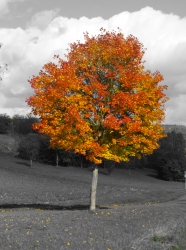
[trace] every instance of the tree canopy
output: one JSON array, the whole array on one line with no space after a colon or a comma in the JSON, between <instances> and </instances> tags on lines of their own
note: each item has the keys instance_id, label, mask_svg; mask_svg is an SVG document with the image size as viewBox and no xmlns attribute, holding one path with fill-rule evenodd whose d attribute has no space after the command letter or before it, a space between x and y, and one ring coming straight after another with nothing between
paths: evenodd
<instances>
[{"instance_id":1,"label":"tree canopy","mask_svg":"<svg viewBox=\"0 0 186 250\"><path fill-rule=\"evenodd\" d=\"M28 105L32 107L32 112L36 115L40 117L40 122L35 124L33 127L41 133L47 134L50 138L50 145L54 148L70 150L85 155L87 159L97 164L101 163L103 158L117 162L122 161L127 161L132 156L140 158L142 155L151 154L153 150L159 147L158 140L165 136L161 123L164 119L164 104L167 98L163 92L168 86L158 84L163 81L163 77L157 70L154 74L149 70L145 70L143 58L145 51L144 47L134 36L130 35L125 38L121 32L109 32L102 28L99 35L90 37L88 33L84 33L85 43L79 41L71 44L65 59L55 56L57 63L51 62L44 65L38 76L33 76L29 81L35 93L26 100Z\"/></svg>"}]
</instances>

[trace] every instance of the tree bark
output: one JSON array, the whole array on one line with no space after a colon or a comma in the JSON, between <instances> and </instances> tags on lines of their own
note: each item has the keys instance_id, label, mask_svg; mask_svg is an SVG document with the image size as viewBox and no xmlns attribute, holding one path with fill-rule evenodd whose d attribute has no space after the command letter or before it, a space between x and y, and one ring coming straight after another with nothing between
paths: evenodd
<instances>
[{"instance_id":1,"label":"tree bark","mask_svg":"<svg viewBox=\"0 0 186 250\"><path fill-rule=\"evenodd\" d=\"M58 167L59 158L58 155L57 150L56 152L56 167Z\"/></svg>"},{"instance_id":2,"label":"tree bark","mask_svg":"<svg viewBox=\"0 0 186 250\"><path fill-rule=\"evenodd\" d=\"M81 155L81 168L83 168L83 155Z\"/></svg>"},{"instance_id":3,"label":"tree bark","mask_svg":"<svg viewBox=\"0 0 186 250\"><path fill-rule=\"evenodd\" d=\"M95 211L96 207L96 192L97 188L98 174L98 169L96 165L93 171L93 174L92 183L90 197L90 209L88 210L92 211Z\"/></svg>"},{"instance_id":4,"label":"tree bark","mask_svg":"<svg viewBox=\"0 0 186 250\"><path fill-rule=\"evenodd\" d=\"M128 173L130 176L130 168L128 168Z\"/></svg>"}]
</instances>

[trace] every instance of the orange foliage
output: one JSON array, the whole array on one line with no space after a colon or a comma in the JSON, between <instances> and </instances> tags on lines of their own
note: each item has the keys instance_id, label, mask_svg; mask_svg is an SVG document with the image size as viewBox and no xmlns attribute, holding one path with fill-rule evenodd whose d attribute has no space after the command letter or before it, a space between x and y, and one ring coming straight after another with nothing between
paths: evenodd
<instances>
[{"instance_id":1,"label":"orange foliage","mask_svg":"<svg viewBox=\"0 0 186 250\"><path fill-rule=\"evenodd\" d=\"M161 138L165 136L160 125L164 118L164 104L168 99L162 91L168 87L157 84L164 79L159 72L152 73L144 69L144 63L142 60L144 53L143 45L136 38L131 35L126 38L121 33L111 32L111 33L101 29L101 34L94 37L89 37L88 33L85 34L85 43L76 42L71 45L65 60L60 59L58 55L54 57L58 60L57 64L51 63L45 64L38 76L34 76L29 82L36 93L27 99L28 105L32 107L32 112L40 117L40 123L35 124L33 128L40 132L49 135L51 147L62 148L86 155L87 159L98 164L102 162L102 158L108 159L119 162L120 160L126 161L132 156L140 157L142 155L151 154L153 150L159 146L157 142Z\"/></svg>"}]
</instances>

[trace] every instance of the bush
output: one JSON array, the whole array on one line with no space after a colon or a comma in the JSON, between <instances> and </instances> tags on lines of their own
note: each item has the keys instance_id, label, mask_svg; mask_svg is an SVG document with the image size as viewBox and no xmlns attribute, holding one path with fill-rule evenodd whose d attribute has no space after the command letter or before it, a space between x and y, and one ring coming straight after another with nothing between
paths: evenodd
<instances>
[{"instance_id":1,"label":"bush","mask_svg":"<svg viewBox=\"0 0 186 250\"><path fill-rule=\"evenodd\" d=\"M159 177L160 178L164 180L171 181L180 181L184 179L184 171L186 170L186 166L185 157L182 153L173 151L168 151L170 152L161 153L161 154L157 152L156 155L156 157L154 157L155 160L153 165L157 172Z\"/></svg>"},{"instance_id":2,"label":"bush","mask_svg":"<svg viewBox=\"0 0 186 250\"><path fill-rule=\"evenodd\" d=\"M184 171L186 171L186 165L185 160L186 162L185 153L185 144L186 146L185 140L183 136L183 134L172 131L173 132L167 134L167 137L162 139L159 141L160 147L160 148L154 151L152 155L148 156L148 166L157 170L158 176L162 179L169 181L180 181L184 179Z\"/></svg>"},{"instance_id":3,"label":"bush","mask_svg":"<svg viewBox=\"0 0 186 250\"><path fill-rule=\"evenodd\" d=\"M160 162L159 161L159 165L157 168L158 176L162 179L166 180L167 181L180 181L184 180L184 171L186 171L186 167L185 162L186 161L168 158L162 158Z\"/></svg>"}]
</instances>

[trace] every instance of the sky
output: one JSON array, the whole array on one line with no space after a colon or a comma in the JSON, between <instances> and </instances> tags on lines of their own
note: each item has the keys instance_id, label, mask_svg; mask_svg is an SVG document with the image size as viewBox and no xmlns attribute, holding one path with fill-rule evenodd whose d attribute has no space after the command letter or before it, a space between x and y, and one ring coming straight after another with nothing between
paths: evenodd
<instances>
[{"instance_id":1,"label":"sky","mask_svg":"<svg viewBox=\"0 0 186 250\"><path fill-rule=\"evenodd\" d=\"M24 100L34 93L28 81L33 75L38 75L44 64L53 61L53 56L57 54L63 59L70 42L71 43L75 42L79 40L83 42L83 33L88 31L90 35L97 35L102 27L109 31L117 30L118 26L121 30L125 37L131 34L136 37L144 46L147 50L144 56L145 64L145 68L154 72L158 70L164 77L164 81L160 83L167 85L168 89L165 93L170 99L165 106L165 124L175 124L186 125L186 19L186 0L132 0L128 1L124 0L67 0L0 0L0 42L2 46L0 50L0 66L4 63L8 63L8 71L6 71L0 84L0 114L5 113L11 116L15 114L25 115L31 111Z\"/></svg>"}]
</instances>

